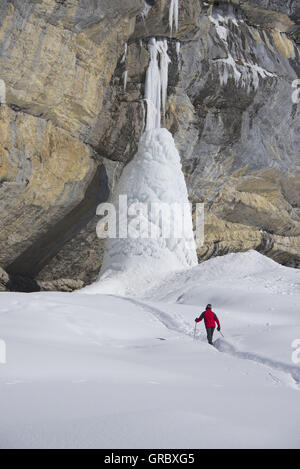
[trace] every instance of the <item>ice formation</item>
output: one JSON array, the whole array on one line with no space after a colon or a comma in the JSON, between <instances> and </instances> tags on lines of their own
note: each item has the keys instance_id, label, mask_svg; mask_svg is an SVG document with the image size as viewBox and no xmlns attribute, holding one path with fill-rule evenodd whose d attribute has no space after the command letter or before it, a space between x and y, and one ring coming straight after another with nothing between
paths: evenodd
<instances>
[{"instance_id":1,"label":"ice formation","mask_svg":"<svg viewBox=\"0 0 300 469\"><path fill-rule=\"evenodd\" d=\"M149 42L148 46L150 54L150 63L146 74L145 91L145 100L147 103L147 108L146 131L157 128L160 128L161 124L161 109L165 114L165 109L167 96L168 78L168 68L170 61L168 54L168 47L167 40L159 40L152 38Z\"/></svg>"},{"instance_id":2,"label":"ice formation","mask_svg":"<svg viewBox=\"0 0 300 469\"><path fill-rule=\"evenodd\" d=\"M175 25L175 29L176 31L178 30L179 10L179 5L178 0L170 0L169 17L169 24L171 32L173 31L173 25Z\"/></svg>"},{"instance_id":3,"label":"ice formation","mask_svg":"<svg viewBox=\"0 0 300 469\"><path fill-rule=\"evenodd\" d=\"M126 42L124 46L124 53L122 57L121 62L122 64L126 64L127 55L128 49L128 43ZM127 68L123 73L123 88L124 92L126 92L127 84L128 73Z\"/></svg>"},{"instance_id":4,"label":"ice formation","mask_svg":"<svg viewBox=\"0 0 300 469\"><path fill-rule=\"evenodd\" d=\"M178 63L179 70L181 68L182 64L181 56L180 53L181 49L181 45L180 41L176 41L176 52Z\"/></svg>"},{"instance_id":5,"label":"ice formation","mask_svg":"<svg viewBox=\"0 0 300 469\"><path fill-rule=\"evenodd\" d=\"M221 23L226 24L225 18L218 14L216 17L212 16L213 15L209 16L210 21L213 23L216 29L216 31L219 37L222 41L227 42L228 34L228 28Z\"/></svg>"},{"instance_id":6,"label":"ice formation","mask_svg":"<svg viewBox=\"0 0 300 469\"><path fill-rule=\"evenodd\" d=\"M140 141L138 152L135 157L125 168L120 179L112 202L119 214L123 196L127 196L126 205L128 209L128 213L125 230L124 225L120 226L120 219L117 225L117 235L122 232L122 237L106 240L106 250L99 281L86 289L86 293L113 293L136 296L142 295L151 287L160 281L169 273L193 266L197 264L197 258L193 233L192 220L186 185L182 171L180 157L173 138L169 131L161 128L148 131L143 134ZM138 231L139 237L133 236L135 227ZM164 220L160 214L160 209L164 214ZM132 234L126 238L126 233Z\"/></svg>"},{"instance_id":7,"label":"ice formation","mask_svg":"<svg viewBox=\"0 0 300 469\"><path fill-rule=\"evenodd\" d=\"M148 43L150 59L146 75L144 100L147 104L147 113L145 131L141 138L136 156L124 169L115 191L111 206L113 215L110 219L105 217L107 206L100 205L97 212L101 217L97 227L98 237L108 228L109 236L107 236L105 253L99 279L96 283L84 290L87 293L104 293L137 296L141 296L170 273L196 265L197 261L196 247L194 237L191 209L179 154L172 136L166 129L161 128L161 115L165 114L167 97L169 57L167 40L151 38ZM171 1L170 11L177 27L178 21L178 1ZM177 43L176 50L180 53L180 43ZM124 77L124 90L126 87L126 77ZM109 224L113 225L111 232Z\"/></svg>"},{"instance_id":8,"label":"ice formation","mask_svg":"<svg viewBox=\"0 0 300 469\"><path fill-rule=\"evenodd\" d=\"M126 62L128 47L127 41L124 46L124 53L121 60L121 63L125 63Z\"/></svg>"},{"instance_id":9,"label":"ice formation","mask_svg":"<svg viewBox=\"0 0 300 469\"><path fill-rule=\"evenodd\" d=\"M6 85L4 81L5 80L0 79L0 104L6 104Z\"/></svg>"},{"instance_id":10,"label":"ice formation","mask_svg":"<svg viewBox=\"0 0 300 469\"><path fill-rule=\"evenodd\" d=\"M228 57L225 59L221 59L217 60L217 64L222 64L220 76L220 83L223 85L227 85L229 78L233 77L236 85L246 88L249 93L252 86L256 91L259 86L259 77L263 78L271 77L275 77L275 75L261 67L256 64L248 62L247 61L243 62L240 60L235 60L228 51Z\"/></svg>"},{"instance_id":11,"label":"ice formation","mask_svg":"<svg viewBox=\"0 0 300 469\"><path fill-rule=\"evenodd\" d=\"M125 72L123 74L123 86L124 92L126 92L127 84L128 75L128 71L126 69Z\"/></svg>"},{"instance_id":12,"label":"ice formation","mask_svg":"<svg viewBox=\"0 0 300 469\"><path fill-rule=\"evenodd\" d=\"M247 92L258 89L259 85L259 77L264 78L276 76L258 65L245 59L240 53L238 58L234 59L229 49L228 40L230 22L237 26L244 22L241 18L236 18L232 12L226 16L222 16L219 14L209 16L210 21L214 24L218 37L225 45L227 53L227 59L218 59L214 62L219 66L220 85L226 85L229 79L233 78L236 85L247 89Z\"/></svg>"},{"instance_id":13,"label":"ice formation","mask_svg":"<svg viewBox=\"0 0 300 469\"><path fill-rule=\"evenodd\" d=\"M144 2L144 7L141 13L142 18L144 19L142 20L145 20L149 13L151 9L151 5L149 4L145 1Z\"/></svg>"}]
</instances>

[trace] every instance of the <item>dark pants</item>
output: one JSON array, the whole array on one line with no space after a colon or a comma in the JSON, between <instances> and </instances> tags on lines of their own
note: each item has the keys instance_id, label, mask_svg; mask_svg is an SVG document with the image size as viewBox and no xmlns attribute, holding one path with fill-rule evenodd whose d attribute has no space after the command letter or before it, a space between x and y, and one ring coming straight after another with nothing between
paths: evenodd
<instances>
[{"instance_id":1,"label":"dark pants","mask_svg":"<svg viewBox=\"0 0 300 469\"><path fill-rule=\"evenodd\" d=\"M207 339L209 344L213 345L212 341L215 328L216 327L206 327L207 335Z\"/></svg>"}]
</instances>

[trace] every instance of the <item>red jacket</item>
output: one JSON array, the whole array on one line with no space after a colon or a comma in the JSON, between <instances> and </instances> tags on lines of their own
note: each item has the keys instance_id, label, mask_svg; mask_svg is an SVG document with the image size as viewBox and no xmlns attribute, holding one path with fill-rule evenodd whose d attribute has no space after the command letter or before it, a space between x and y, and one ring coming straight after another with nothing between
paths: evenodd
<instances>
[{"instance_id":1,"label":"red jacket","mask_svg":"<svg viewBox=\"0 0 300 469\"><path fill-rule=\"evenodd\" d=\"M200 317L196 319L196 321L197 323L203 320L204 318L205 326L208 327L216 327L216 326L215 322L220 328L220 323L218 318L214 312L210 309L206 309L206 311L202 313Z\"/></svg>"}]
</instances>

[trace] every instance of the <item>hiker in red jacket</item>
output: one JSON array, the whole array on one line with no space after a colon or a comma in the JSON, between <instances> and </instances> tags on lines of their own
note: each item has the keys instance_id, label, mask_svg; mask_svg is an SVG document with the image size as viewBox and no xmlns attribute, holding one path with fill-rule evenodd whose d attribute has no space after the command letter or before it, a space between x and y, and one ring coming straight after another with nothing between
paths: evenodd
<instances>
[{"instance_id":1,"label":"hiker in red jacket","mask_svg":"<svg viewBox=\"0 0 300 469\"><path fill-rule=\"evenodd\" d=\"M200 315L200 317L195 319L196 323L200 322L204 319L206 329L207 333L207 339L209 344L213 345L212 341L215 328L216 324L215 325L216 322L218 326L217 330L220 331L221 329L219 320L215 313L212 310L212 305L208 304L205 311Z\"/></svg>"}]
</instances>

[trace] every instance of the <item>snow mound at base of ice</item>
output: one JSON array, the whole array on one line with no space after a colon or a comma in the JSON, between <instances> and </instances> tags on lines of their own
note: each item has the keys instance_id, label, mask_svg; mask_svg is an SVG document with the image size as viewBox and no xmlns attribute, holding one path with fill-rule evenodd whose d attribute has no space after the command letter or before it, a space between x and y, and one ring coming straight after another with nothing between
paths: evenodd
<instances>
[{"instance_id":1,"label":"snow mound at base of ice","mask_svg":"<svg viewBox=\"0 0 300 469\"><path fill-rule=\"evenodd\" d=\"M295 289L300 290L300 270L285 267L254 250L241 253L234 253L210 259L197 266L174 274L165 279L159 288L154 288L146 296L161 300L178 301L183 304L198 304L203 297L203 307L210 302L221 305L228 302L234 288L238 299L240 295L245 298L246 292L251 299L253 295L276 294L285 295L294 294ZM216 286L219 292L216 293Z\"/></svg>"},{"instance_id":2,"label":"snow mound at base of ice","mask_svg":"<svg viewBox=\"0 0 300 469\"><path fill-rule=\"evenodd\" d=\"M171 134L165 129L155 129L144 133L141 138L137 155L124 169L114 196L113 204L119 212L119 197L127 195L129 208L132 204L142 203L147 205L148 211L144 218L156 237L107 239L106 244L106 250L99 280L91 286L84 289L84 293L99 293L140 296L162 280L167 274L197 265L197 258L193 232L192 219L190 211L184 219L184 231L181 237L174 237L171 230L171 237L162 237L161 218L156 219L151 210L152 204L165 204L169 207L178 204L182 206L189 203L186 185L181 165L180 157ZM138 224L138 216L134 214L128 216L128 225ZM173 227L174 221L171 213L169 226Z\"/></svg>"},{"instance_id":3,"label":"snow mound at base of ice","mask_svg":"<svg viewBox=\"0 0 300 469\"><path fill-rule=\"evenodd\" d=\"M269 272L273 270L280 270L282 266L273 260L254 250L249 250L249 251L238 253L233 253L213 258L199 265L199 272L206 277L212 278L225 277L237 277L239 278L248 275L256 275L263 272Z\"/></svg>"}]
</instances>

